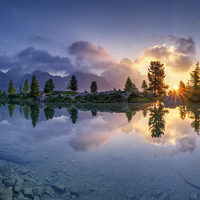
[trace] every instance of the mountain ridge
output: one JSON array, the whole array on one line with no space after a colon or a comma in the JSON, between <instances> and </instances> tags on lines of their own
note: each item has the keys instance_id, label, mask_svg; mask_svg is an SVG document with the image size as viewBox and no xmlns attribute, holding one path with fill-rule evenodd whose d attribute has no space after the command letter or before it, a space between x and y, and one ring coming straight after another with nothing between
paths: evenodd
<instances>
[{"instance_id":1,"label":"mountain ridge","mask_svg":"<svg viewBox=\"0 0 200 200\"><path fill-rule=\"evenodd\" d=\"M20 84L21 86L22 84L22 88L27 77L30 85L31 84L31 80L33 75L35 75L38 81L39 87L40 87L40 91L43 91L44 87L45 84L47 80L52 79L56 88L53 90L64 91L65 91L69 83L72 76L75 75L78 82L78 90L79 92L90 91L90 86L92 81L96 81L98 86L98 91L105 91L112 90L113 88L106 79L105 77L92 74L88 73L84 73L80 71L75 72L67 76L62 77L57 75L56 76L52 75L47 72L43 72L39 70L33 71L30 75L29 73L25 74L20 74L14 67L13 71L12 69L5 73L1 71L0 72L0 90L7 92L10 80L12 80L12 81L17 93L19 93Z\"/></svg>"}]
</instances>

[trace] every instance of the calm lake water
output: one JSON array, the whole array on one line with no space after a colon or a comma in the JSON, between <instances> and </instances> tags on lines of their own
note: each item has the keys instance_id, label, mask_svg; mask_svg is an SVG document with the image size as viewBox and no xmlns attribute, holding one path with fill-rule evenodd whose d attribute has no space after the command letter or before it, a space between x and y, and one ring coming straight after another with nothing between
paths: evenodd
<instances>
[{"instance_id":1,"label":"calm lake water","mask_svg":"<svg viewBox=\"0 0 200 200\"><path fill-rule=\"evenodd\" d=\"M9 194L11 199L20 200L24 198L42 200L51 199L108 200L112 199L121 200L125 199L144 200L163 200L200 199L200 141L199 137L200 121L200 107L195 105L191 107L181 106L174 108L166 108L161 104L150 104L140 107L131 106L132 111L128 111L126 106L119 107L115 113L112 108L89 106L76 108L59 106L55 107L43 105L35 106L8 104L2 104L0 108L0 199ZM16 184L20 185L18 190Z\"/></svg>"}]
</instances>

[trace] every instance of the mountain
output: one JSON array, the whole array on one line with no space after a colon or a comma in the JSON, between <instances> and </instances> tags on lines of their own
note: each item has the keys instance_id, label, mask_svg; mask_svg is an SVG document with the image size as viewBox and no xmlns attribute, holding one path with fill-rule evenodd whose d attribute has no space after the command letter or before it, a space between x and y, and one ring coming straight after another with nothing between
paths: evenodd
<instances>
[{"instance_id":1,"label":"mountain","mask_svg":"<svg viewBox=\"0 0 200 200\"><path fill-rule=\"evenodd\" d=\"M22 84L22 88L27 77L30 85L31 84L31 80L33 75L35 75L38 81L39 86L41 92L44 88L45 82L50 79L52 79L54 83L55 87L55 89L53 90L66 91L67 86L70 82L72 75L75 75L78 82L78 90L79 92L90 91L90 86L92 81L96 81L98 86L98 91L105 91L112 90L113 88L105 78L106 77L99 76L92 74L80 72L76 72L67 76L63 77L59 76L54 76L48 73L49 72L44 72L37 70L30 74L22 74L14 68L5 73L4 73L0 71L0 88L1 90L6 92L7 93L9 82L12 78L12 81L17 93L19 93L19 88Z\"/></svg>"}]
</instances>

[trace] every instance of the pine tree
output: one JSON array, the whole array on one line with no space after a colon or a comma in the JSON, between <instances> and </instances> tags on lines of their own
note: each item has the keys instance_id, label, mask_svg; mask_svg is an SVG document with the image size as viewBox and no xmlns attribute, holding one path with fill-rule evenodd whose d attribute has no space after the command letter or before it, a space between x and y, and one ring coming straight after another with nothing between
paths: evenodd
<instances>
[{"instance_id":1,"label":"pine tree","mask_svg":"<svg viewBox=\"0 0 200 200\"><path fill-rule=\"evenodd\" d=\"M29 93L29 88L30 88L28 80L28 79L27 77L24 83L23 90L25 93Z\"/></svg>"},{"instance_id":2,"label":"pine tree","mask_svg":"<svg viewBox=\"0 0 200 200\"><path fill-rule=\"evenodd\" d=\"M92 81L90 88L91 93L97 92L98 88L96 81Z\"/></svg>"},{"instance_id":3,"label":"pine tree","mask_svg":"<svg viewBox=\"0 0 200 200\"><path fill-rule=\"evenodd\" d=\"M31 97L35 97L39 96L39 87L38 82L35 75L33 75L31 84L31 88L30 86L31 90L30 93Z\"/></svg>"},{"instance_id":4,"label":"pine tree","mask_svg":"<svg viewBox=\"0 0 200 200\"><path fill-rule=\"evenodd\" d=\"M114 87L113 91L117 91L115 87Z\"/></svg>"},{"instance_id":5,"label":"pine tree","mask_svg":"<svg viewBox=\"0 0 200 200\"><path fill-rule=\"evenodd\" d=\"M170 86L164 84L164 80L165 76L163 64L162 65L160 61L152 61L148 69L149 73L148 71L149 86L149 90L152 90L154 94L155 97L157 95L155 94L163 95L161 94L165 94L166 89Z\"/></svg>"},{"instance_id":6,"label":"pine tree","mask_svg":"<svg viewBox=\"0 0 200 200\"><path fill-rule=\"evenodd\" d=\"M134 83L132 83L132 87L134 92L138 91L138 89Z\"/></svg>"},{"instance_id":7,"label":"pine tree","mask_svg":"<svg viewBox=\"0 0 200 200\"><path fill-rule=\"evenodd\" d=\"M52 79L49 79L50 92L51 91L53 91L55 87L55 86Z\"/></svg>"},{"instance_id":8,"label":"pine tree","mask_svg":"<svg viewBox=\"0 0 200 200\"><path fill-rule=\"evenodd\" d=\"M129 76L126 81L124 91L129 92L133 92L133 84Z\"/></svg>"},{"instance_id":9,"label":"pine tree","mask_svg":"<svg viewBox=\"0 0 200 200\"><path fill-rule=\"evenodd\" d=\"M22 94L22 85L20 85L20 94Z\"/></svg>"},{"instance_id":10,"label":"pine tree","mask_svg":"<svg viewBox=\"0 0 200 200\"><path fill-rule=\"evenodd\" d=\"M49 93L51 89L50 90L50 86L49 81L46 81L45 85L44 90L45 93Z\"/></svg>"},{"instance_id":11,"label":"pine tree","mask_svg":"<svg viewBox=\"0 0 200 200\"><path fill-rule=\"evenodd\" d=\"M143 92L145 92L148 87L147 82L146 84L146 80L143 80L141 88L143 89Z\"/></svg>"},{"instance_id":12,"label":"pine tree","mask_svg":"<svg viewBox=\"0 0 200 200\"><path fill-rule=\"evenodd\" d=\"M9 84L8 93L11 94L15 94L16 92L16 91L13 85L12 80L10 80Z\"/></svg>"},{"instance_id":13,"label":"pine tree","mask_svg":"<svg viewBox=\"0 0 200 200\"><path fill-rule=\"evenodd\" d=\"M180 93L184 93L186 91L186 87L184 83L181 81L180 80L178 91Z\"/></svg>"},{"instance_id":14,"label":"pine tree","mask_svg":"<svg viewBox=\"0 0 200 200\"><path fill-rule=\"evenodd\" d=\"M78 90L78 86L76 77L73 75L71 78L70 82L71 86L71 90L73 91L77 91Z\"/></svg>"},{"instance_id":15,"label":"pine tree","mask_svg":"<svg viewBox=\"0 0 200 200\"><path fill-rule=\"evenodd\" d=\"M196 67L190 74L191 77L189 81L190 85L192 88L193 89L200 89L200 73L199 62L197 62Z\"/></svg>"}]
</instances>

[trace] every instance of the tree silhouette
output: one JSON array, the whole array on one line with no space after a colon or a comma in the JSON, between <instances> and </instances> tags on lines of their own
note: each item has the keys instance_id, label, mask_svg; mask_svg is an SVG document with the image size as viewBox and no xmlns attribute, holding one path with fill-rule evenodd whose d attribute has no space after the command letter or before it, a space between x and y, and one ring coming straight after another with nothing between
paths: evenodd
<instances>
[{"instance_id":1,"label":"tree silhouette","mask_svg":"<svg viewBox=\"0 0 200 200\"><path fill-rule=\"evenodd\" d=\"M27 77L24 83L23 90L24 91L22 92L29 93L29 88L30 88L28 80L28 79Z\"/></svg>"},{"instance_id":2,"label":"tree silhouette","mask_svg":"<svg viewBox=\"0 0 200 200\"><path fill-rule=\"evenodd\" d=\"M186 106L182 105L180 105L179 108L179 114L181 119L184 120L186 116L187 112Z\"/></svg>"},{"instance_id":3,"label":"tree silhouette","mask_svg":"<svg viewBox=\"0 0 200 200\"><path fill-rule=\"evenodd\" d=\"M16 91L13 85L12 80L10 80L9 84L8 93L11 94L15 94L16 92Z\"/></svg>"},{"instance_id":4,"label":"tree silhouette","mask_svg":"<svg viewBox=\"0 0 200 200\"><path fill-rule=\"evenodd\" d=\"M72 92L73 91L77 91L78 90L78 86L76 77L73 75L71 78L70 83Z\"/></svg>"},{"instance_id":5,"label":"tree silhouette","mask_svg":"<svg viewBox=\"0 0 200 200\"><path fill-rule=\"evenodd\" d=\"M29 106L25 105L27 106L24 106L23 110L25 118L28 120L29 114L30 111Z\"/></svg>"},{"instance_id":6,"label":"tree silhouette","mask_svg":"<svg viewBox=\"0 0 200 200\"><path fill-rule=\"evenodd\" d=\"M44 89L44 93L49 93L50 91L50 86L49 81L46 81Z\"/></svg>"},{"instance_id":7,"label":"tree silhouette","mask_svg":"<svg viewBox=\"0 0 200 200\"><path fill-rule=\"evenodd\" d=\"M137 112L130 111L128 112L126 112L126 116L129 123L130 123L130 122L132 118L136 113Z\"/></svg>"},{"instance_id":8,"label":"tree silhouette","mask_svg":"<svg viewBox=\"0 0 200 200\"><path fill-rule=\"evenodd\" d=\"M49 79L50 91L53 91L55 87L55 86L52 79Z\"/></svg>"},{"instance_id":9,"label":"tree silhouette","mask_svg":"<svg viewBox=\"0 0 200 200\"><path fill-rule=\"evenodd\" d=\"M45 115L47 120L49 119L53 119L53 118L55 111L53 107L46 107L44 110Z\"/></svg>"},{"instance_id":10,"label":"tree silhouette","mask_svg":"<svg viewBox=\"0 0 200 200\"><path fill-rule=\"evenodd\" d=\"M31 88L30 86L31 90L30 93L31 97L35 97L39 96L39 87L38 82L35 75L33 75L31 84Z\"/></svg>"},{"instance_id":11,"label":"tree silhouette","mask_svg":"<svg viewBox=\"0 0 200 200\"><path fill-rule=\"evenodd\" d=\"M10 117L12 118L12 117L16 104L10 104L8 105L9 113Z\"/></svg>"},{"instance_id":12,"label":"tree silhouette","mask_svg":"<svg viewBox=\"0 0 200 200\"><path fill-rule=\"evenodd\" d=\"M169 113L169 111L165 108L163 104L159 103L157 106L155 103L153 107L149 109L149 129L151 133L151 136L154 137L162 137L160 136L164 135L165 125L164 115L167 113Z\"/></svg>"},{"instance_id":13,"label":"tree silhouette","mask_svg":"<svg viewBox=\"0 0 200 200\"><path fill-rule=\"evenodd\" d=\"M32 122L33 127L35 127L38 120L39 114L40 111L38 106L36 105L30 105L30 111L31 113L30 114Z\"/></svg>"},{"instance_id":14,"label":"tree silhouette","mask_svg":"<svg viewBox=\"0 0 200 200\"><path fill-rule=\"evenodd\" d=\"M189 118L194 120L191 122L191 127L194 128L194 129L197 134L198 135L199 135L200 129L200 109L199 109L195 107L191 106L189 107L188 105L187 110L188 118Z\"/></svg>"},{"instance_id":15,"label":"tree silhouette","mask_svg":"<svg viewBox=\"0 0 200 200\"><path fill-rule=\"evenodd\" d=\"M128 77L125 84L124 91L129 92L133 92L133 84L130 78L131 77Z\"/></svg>"},{"instance_id":16,"label":"tree silhouette","mask_svg":"<svg viewBox=\"0 0 200 200\"><path fill-rule=\"evenodd\" d=\"M190 86L194 89L199 89L200 87L200 73L199 62L197 62L196 67L190 74L191 77L190 78L189 82Z\"/></svg>"},{"instance_id":17,"label":"tree silhouette","mask_svg":"<svg viewBox=\"0 0 200 200\"><path fill-rule=\"evenodd\" d=\"M73 107L74 108L69 108L68 111L69 115L70 113L70 118L73 124L75 124L78 118L78 110Z\"/></svg>"},{"instance_id":18,"label":"tree silhouette","mask_svg":"<svg viewBox=\"0 0 200 200\"><path fill-rule=\"evenodd\" d=\"M96 93L98 89L98 87L96 81L92 81L90 88L91 93Z\"/></svg>"},{"instance_id":19,"label":"tree silhouette","mask_svg":"<svg viewBox=\"0 0 200 200\"><path fill-rule=\"evenodd\" d=\"M146 80L143 80L141 87L142 88L144 93L145 93L147 88L148 88L148 86L146 82Z\"/></svg>"},{"instance_id":20,"label":"tree silhouette","mask_svg":"<svg viewBox=\"0 0 200 200\"><path fill-rule=\"evenodd\" d=\"M148 74L149 86L149 90L152 90L154 94L155 97L157 93L158 94L160 95L165 94L166 88L167 90L169 86L167 85L165 85L164 80L165 76L163 64L162 65L160 61L152 61L148 69Z\"/></svg>"},{"instance_id":21,"label":"tree silhouette","mask_svg":"<svg viewBox=\"0 0 200 200\"><path fill-rule=\"evenodd\" d=\"M97 111L95 110L91 110L91 112L92 116L96 116L97 115Z\"/></svg>"}]
</instances>

